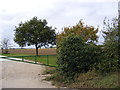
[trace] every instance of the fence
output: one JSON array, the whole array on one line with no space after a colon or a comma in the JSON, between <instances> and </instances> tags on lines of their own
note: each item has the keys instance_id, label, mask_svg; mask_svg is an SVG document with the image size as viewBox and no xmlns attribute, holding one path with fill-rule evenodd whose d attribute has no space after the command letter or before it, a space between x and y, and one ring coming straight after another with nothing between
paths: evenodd
<instances>
[{"instance_id":1,"label":"fence","mask_svg":"<svg viewBox=\"0 0 120 90\"><path fill-rule=\"evenodd\" d=\"M41 55L35 56L37 55L34 55L30 56L12 56L4 57L0 57L2 58L10 60L23 62L30 63L34 64L43 65L54 67L57 67L57 55Z\"/></svg>"},{"instance_id":2,"label":"fence","mask_svg":"<svg viewBox=\"0 0 120 90\"><path fill-rule=\"evenodd\" d=\"M0 49L0 53L2 53L2 49Z\"/></svg>"}]
</instances>

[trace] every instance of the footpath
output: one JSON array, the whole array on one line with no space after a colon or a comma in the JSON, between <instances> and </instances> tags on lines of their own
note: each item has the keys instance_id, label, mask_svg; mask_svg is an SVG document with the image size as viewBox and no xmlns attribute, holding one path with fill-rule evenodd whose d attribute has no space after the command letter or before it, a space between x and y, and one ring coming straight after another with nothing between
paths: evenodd
<instances>
[{"instance_id":1,"label":"footpath","mask_svg":"<svg viewBox=\"0 0 120 90\"><path fill-rule=\"evenodd\" d=\"M40 90L43 88L52 88L49 90L80 90L78 89L61 88L58 88L54 86L52 86L50 81L48 81L42 80L46 77L43 75L42 74L45 69L45 66L41 65L32 64L21 62L9 60L1 58L1 57L5 57L0 55L0 90L3 88L35 88L38 90L37 88L41 88ZM13 58L13 59L17 59L18 60L17 58ZM29 89L25 89L27 90Z\"/></svg>"},{"instance_id":2,"label":"footpath","mask_svg":"<svg viewBox=\"0 0 120 90\"><path fill-rule=\"evenodd\" d=\"M44 76L42 74L45 69L45 66L40 65L36 65L22 62L13 61L5 59L0 58L0 88L56 88L56 87L51 85L51 82L45 81L43 80ZM0 56L0 57L4 57L2 56Z\"/></svg>"}]
</instances>

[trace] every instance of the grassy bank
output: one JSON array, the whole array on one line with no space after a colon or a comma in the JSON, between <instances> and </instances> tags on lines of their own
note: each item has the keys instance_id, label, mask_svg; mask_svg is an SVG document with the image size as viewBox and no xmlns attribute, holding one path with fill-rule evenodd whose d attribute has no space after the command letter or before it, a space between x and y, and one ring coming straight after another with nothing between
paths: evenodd
<instances>
[{"instance_id":1,"label":"grassy bank","mask_svg":"<svg viewBox=\"0 0 120 90\"><path fill-rule=\"evenodd\" d=\"M36 61L40 63L47 64L54 66L57 66L56 61L57 63L57 55L47 55L49 56L45 55L39 55L41 56L36 56ZM14 57L15 56L19 56L17 57L20 58L22 57L19 57L20 56L26 56L24 57L23 58L25 60L35 61L35 59L34 55L20 54L3 54L3 56Z\"/></svg>"},{"instance_id":2,"label":"grassy bank","mask_svg":"<svg viewBox=\"0 0 120 90\"><path fill-rule=\"evenodd\" d=\"M104 75L99 74L94 71L90 71L86 73L83 73L79 74L79 75L74 82L70 83L72 82L66 82L63 76L62 76L58 73L59 72L55 70L55 68L51 70L50 68L50 70L48 69L43 73L46 74L51 74L51 76L46 77L46 79L44 80L51 81L52 81L52 84L58 87L62 87L73 88L117 88L115 89L120 88L118 83L118 79L119 77L117 72L111 73Z\"/></svg>"}]
</instances>

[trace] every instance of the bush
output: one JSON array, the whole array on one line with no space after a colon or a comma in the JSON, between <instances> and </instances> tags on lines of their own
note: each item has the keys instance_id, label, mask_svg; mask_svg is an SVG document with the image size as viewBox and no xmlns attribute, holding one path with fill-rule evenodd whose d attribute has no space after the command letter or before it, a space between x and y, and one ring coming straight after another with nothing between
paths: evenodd
<instances>
[{"instance_id":1,"label":"bush","mask_svg":"<svg viewBox=\"0 0 120 90\"><path fill-rule=\"evenodd\" d=\"M84 43L84 41L80 38L82 37L76 36L69 36L65 37L60 45L59 44L57 49L58 51L58 69L61 75L65 76L66 78L67 79L72 80L76 78L74 77L78 75L77 74L86 72L93 68L94 64L99 62L100 61L98 57L99 57L99 52L100 48L97 46L93 44L88 44Z\"/></svg>"},{"instance_id":2,"label":"bush","mask_svg":"<svg viewBox=\"0 0 120 90\"><path fill-rule=\"evenodd\" d=\"M101 53L103 54L100 54L100 58L101 60L95 67L97 72L99 72L101 74L106 74L111 72L115 72L118 71L119 67L118 64L119 66L118 61L119 63L118 57L112 57L108 56L111 54L108 55L108 52L106 52L106 48L104 48Z\"/></svg>"},{"instance_id":3,"label":"bush","mask_svg":"<svg viewBox=\"0 0 120 90\"><path fill-rule=\"evenodd\" d=\"M66 81L73 80L75 79L78 74L82 73L86 73L91 70L91 71L95 69L97 72L102 73L108 73L112 71L112 72L117 70L118 61L112 58L108 58L105 53L106 53L104 49L105 49L105 48L98 45L96 45L92 43L86 43L80 38L82 37L76 36L68 36L64 38L61 43L60 42L57 48L58 58L58 70L61 75L65 77Z\"/></svg>"},{"instance_id":4,"label":"bush","mask_svg":"<svg viewBox=\"0 0 120 90\"><path fill-rule=\"evenodd\" d=\"M101 47L97 45L93 44L88 44L90 43L86 44L84 54L84 58L83 59L84 63L82 64L88 64L83 67L86 68L86 72L90 70L93 70L94 67L100 63L103 57L101 50Z\"/></svg>"},{"instance_id":5,"label":"bush","mask_svg":"<svg viewBox=\"0 0 120 90\"><path fill-rule=\"evenodd\" d=\"M100 55L96 57L99 58L100 61L96 64L95 63L93 69L94 67L96 71L101 74L105 74L104 75L111 72L115 72L118 71L118 66L119 68L118 63L119 61L117 56L115 54L111 54L108 50L109 47L107 47L107 50L105 46L106 45L102 45L102 47L100 46L99 54L97 55Z\"/></svg>"},{"instance_id":6,"label":"bush","mask_svg":"<svg viewBox=\"0 0 120 90\"><path fill-rule=\"evenodd\" d=\"M69 79L73 79L75 75L75 74L79 72L80 60L83 58L79 56L83 54L82 51L84 47L84 44L81 38L77 36L68 36L64 38L62 43L58 46L58 63L57 61L58 65L58 69L61 75L62 75Z\"/></svg>"}]
</instances>

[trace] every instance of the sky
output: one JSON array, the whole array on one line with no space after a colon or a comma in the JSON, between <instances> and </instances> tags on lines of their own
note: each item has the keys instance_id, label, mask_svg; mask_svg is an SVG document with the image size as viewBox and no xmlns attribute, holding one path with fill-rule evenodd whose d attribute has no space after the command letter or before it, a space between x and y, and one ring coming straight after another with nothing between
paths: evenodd
<instances>
[{"instance_id":1,"label":"sky","mask_svg":"<svg viewBox=\"0 0 120 90\"><path fill-rule=\"evenodd\" d=\"M113 18L118 16L118 1L120 0L0 0L0 40L4 39L2 38L7 38L11 40L11 43L15 44L15 48L16 47L18 46L13 42L14 34L14 30L16 25L17 27L20 22L24 22L31 19L35 16L37 16L39 20L40 19L46 19L48 23L49 26L56 27L56 32L61 32L63 27L66 27L75 25L82 19L85 24L86 25L90 25L95 27L97 28L98 24L100 28L99 30L100 32L103 26L103 21L105 17L106 17L111 20ZM99 44L101 44L103 42L103 38L101 37L101 33L98 33L99 37L100 36L99 40Z\"/></svg>"}]
</instances>

